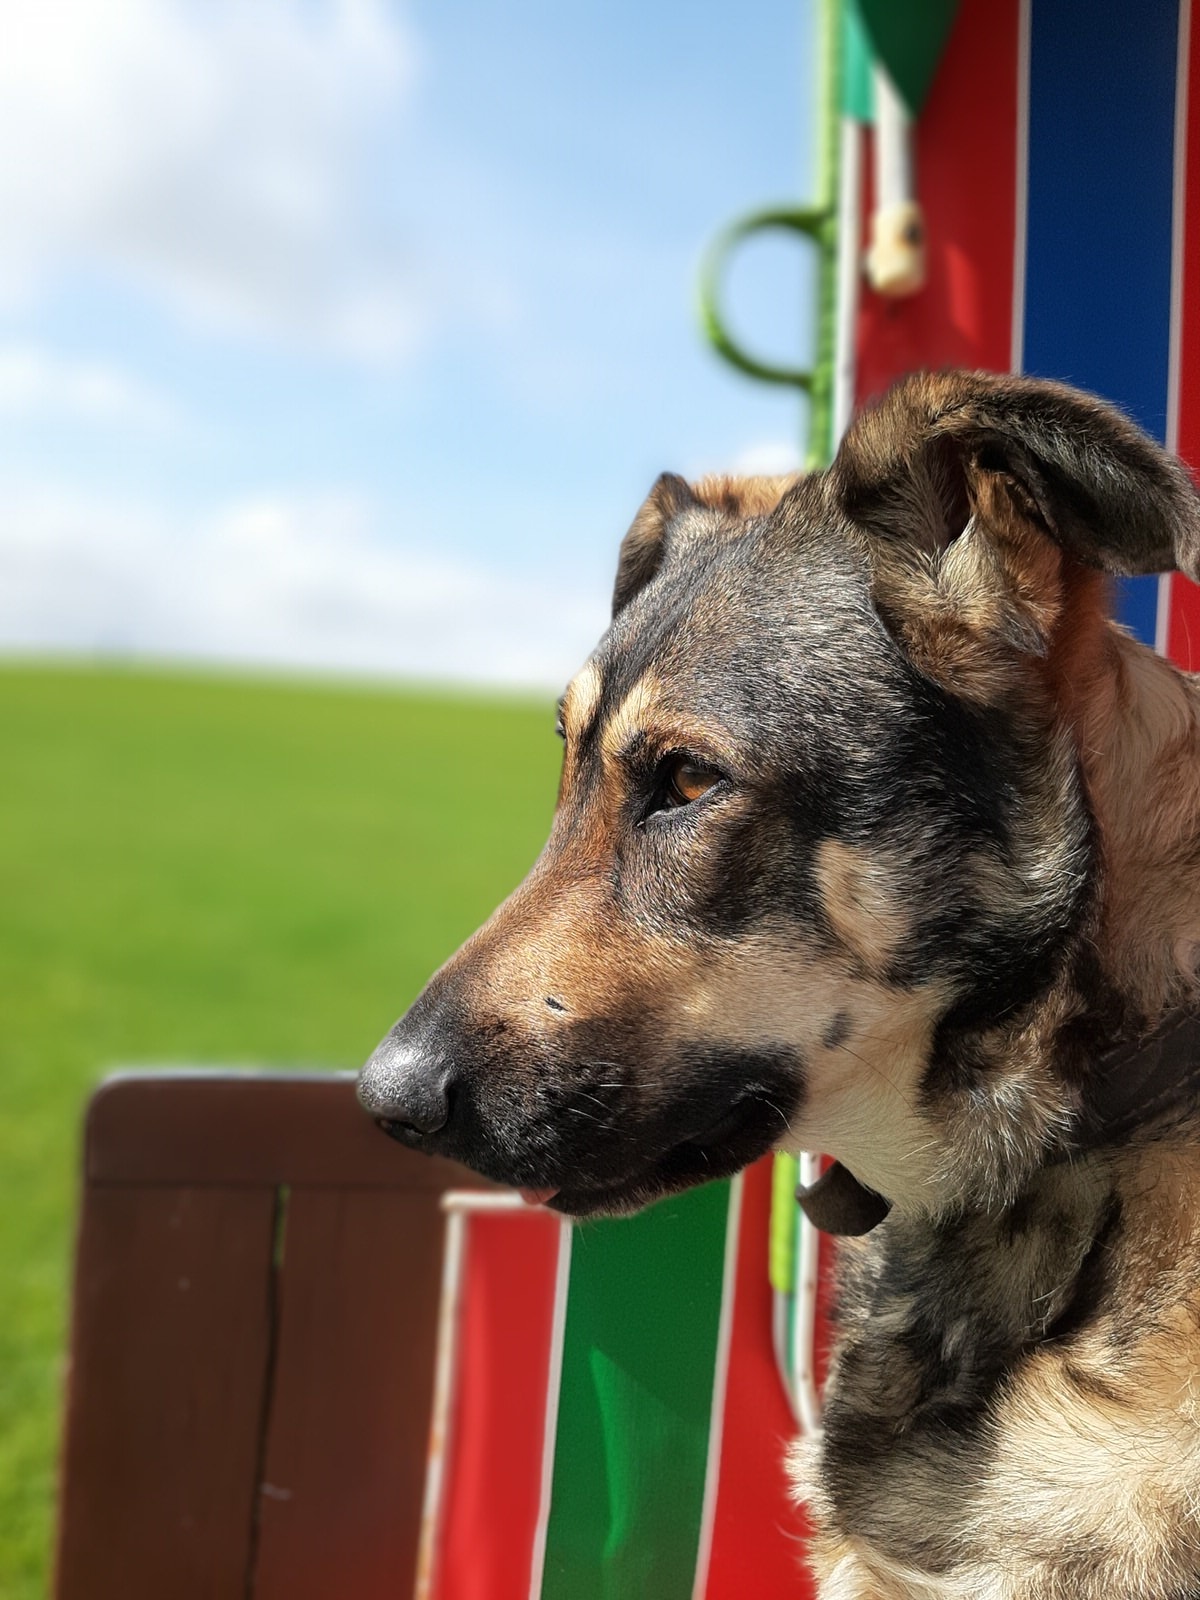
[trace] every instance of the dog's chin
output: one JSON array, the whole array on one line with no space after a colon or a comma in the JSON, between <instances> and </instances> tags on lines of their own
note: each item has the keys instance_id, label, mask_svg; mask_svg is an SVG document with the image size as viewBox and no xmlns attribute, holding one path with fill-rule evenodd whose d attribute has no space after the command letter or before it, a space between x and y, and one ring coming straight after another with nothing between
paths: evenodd
<instances>
[{"instance_id":1,"label":"dog's chin","mask_svg":"<svg viewBox=\"0 0 1200 1600\"><path fill-rule=\"evenodd\" d=\"M563 1215L581 1219L631 1215L657 1201L712 1180L730 1177L770 1151L784 1131L785 1122L777 1108L757 1101L742 1105L699 1139L686 1140L667 1150L634 1174L611 1184L563 1185L544 1204Z\"/></svg>"}]
</instances>

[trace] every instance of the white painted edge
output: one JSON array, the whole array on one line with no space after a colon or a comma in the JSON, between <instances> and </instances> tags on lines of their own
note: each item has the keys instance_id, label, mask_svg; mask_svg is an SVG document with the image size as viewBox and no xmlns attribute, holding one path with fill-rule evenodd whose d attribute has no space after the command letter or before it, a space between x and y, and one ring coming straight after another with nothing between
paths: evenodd
<instances>
[{"instance_id":1,"label":"white painted edge","mask_svg":"<svg viewBox=\"0 0 1200 1600\"><path fill-rule=\"evenodd\" d=\"M872 73L875 111L874 170L875 175L874 207L877 212L914 201L916 197L913 170L912 125L907 109L886 66L876 59Z\"/></svg>"},{"instance_id":2,"label":"white painted edge","mask_svg":"<svg viewBox=\"0 0 1200 1600\"><path fill-rule=\"evenodd\" d=\"M772 1289L772 1344L776 1370L795 1421L799 1427L799 1420L795 1408L795 1400L790 1376L788 1330L791 1294Z\"/></svg>"},{"instance_id":3,"label":"white painted edge","mask_svg":"<svg viewBox=\"0 0 1200 1600\"><path fill-rule=\"evenodd\" d=\"M793 1408L803 1433L809 1436L821 1433L822 1407L816 1379L815 1350L820 1254L820 1233L801 1211L798 1220L796 1263L795 1308L793 1327L792 1365ZM800 1156L800 1185L808 1188L821 1176L820 1156L805 1153Z\"/></svg>"},{"instance_id":4,"label":"white painted edge","mask_svg":"<svg viewBox=\"0 0 1200 1600\"><path fill-rule=\"evenodd\" d=\"M414 1600L429 1600L435 1589L442 1528L446 1466L453 1420L453 1402L459 1339L460 1312L465 1259L467 1218L461 1211L451 1211L446 1222L437 1333L434 1390L421 1519Z\"/></svg>"},{"instance_id":5,"label":"white painted edge","mask_svg":"<svg viewBox=\"0 0 1200 1600\"><path fill-rule=\"evenodd\" d=\"M1164 657L1168 654L1168 641L1173 573L1161 573L1157 579L1154 650Z\"/></svg>"},{"instance_id":6,"label":"white painted edge","mask_svg":"<svg viewBox=\"0 0 1200 1600\"><path fill-rule=\"evenodd\" d=\"M1191 0L1180 0L1176 68L1173 166L1171 270L1168 387L1165 444L1173 453L1178 451L1182 345L1183 288L1186 215L1187 144L1189 105L1189 65L1191 18Z\"/></svg>"},{"instance_id":7,"label":"white painted edge","mask_svg":"<svg viewBox=\"0 0 1200 1600\"><path fill-rule=\"evenodd\" d=\"M692 1600L704 1600L707 1585L721 1469L721 1454L736 1292L736 1278L739 1250L743 1179L740 1174L732 1180L727 1213L721 1303L711 1407L704 1493Z\"/></svg>"},{"instance_id":8,"label":"white painted edge","mask_svg":"<svg viewBox=\"0 0 1200 1600\"><path fill-rule=\"evenodd\" d=\"M567 1311L573 1229L569 1222L560 1223L560 1236L556 1275L550 1356L548 1366L541 1483L538 1516L534 1534L531 1565L530 1600L541 1600L547 1539L551 1509L558 1416Z\"/></svg>"},{"instance_id":9,"label":"white painted edge","mask_svg":"<svg viewBox=\"0 0 1200 1600\"><path fill-rule=\"evenodd\" d=\"M447 1190L442 1194L440 1202L442 1209L449 1213L502 1213L542 1215L542 1208L527 1204L516 1191L461 1190Z\"/></svg>"},{"instance_id":10,"label":"white painted edge","mask_svg":"<svg viewBox=\"0 0 1200 1600\"><path fill-rule=\"evenodd\" d=\"M1027 272L1029 129L1031 44L1031 0L1020 0L1018 28L1013 282L1010 363L1012 372L1019 373L1023 370L1024 350L1024 326Z\"/></svg>"},{"instance_id":11,"label":"white painted edge","mask_svg":"<svg viewBox=\"0 0 1200 1600\"><path fill-rule=\"evenodd\" d=\"M1165 445L1172 453L1178 453L1181 397L1183 296L1186 236L1186 201L1191 0L1180 0L1178 24L1175 90L1173 156L1171 271L1169 317L1168 370ZM1154 646L1157 653L1166 657L1168 650L1173 574L1165 572L1158 577Z\"/></svg>"}]
</instances>

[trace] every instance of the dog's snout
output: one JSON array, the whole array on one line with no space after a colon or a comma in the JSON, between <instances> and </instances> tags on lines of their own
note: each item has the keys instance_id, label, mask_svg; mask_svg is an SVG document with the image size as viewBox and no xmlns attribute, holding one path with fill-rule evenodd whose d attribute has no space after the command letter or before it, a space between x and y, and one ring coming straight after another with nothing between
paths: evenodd
<instances>
[{"instance_id":1,"label":"dog's snout","mask_svg":"<svg viewBox=\"0 0 1200 1600\"><path fill-rule=\"evenodd\" d=\"M394 1029L376 1049L360 1073L358 1084L358 1097L362 1105L385 1131L407 1141L430 1138L446 1129L451 1113L451 1093L450 1072L442 1059L396 1035Z\"/></svg>"}]
</instances>

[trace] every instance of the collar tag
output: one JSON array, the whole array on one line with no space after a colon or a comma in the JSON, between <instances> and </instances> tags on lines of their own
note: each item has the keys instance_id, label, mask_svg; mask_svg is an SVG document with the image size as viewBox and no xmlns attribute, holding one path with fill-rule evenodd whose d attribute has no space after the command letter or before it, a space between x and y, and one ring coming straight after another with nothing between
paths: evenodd
<instances>
[{"instance_id":1,"label":"collar tag","mask_svg":"<svg viewBox=\"0 0 1200 1600\"><path fill-rule=\"evenodd\" d=\"M861 1183L842 1163L836 1161L811 1185L798 1187L796 1198L807 1219L821 1231L841 1236L860 1236L870 1231L884 1220L891 1208L890 1202Z\"/></svg>"}]
</instances>

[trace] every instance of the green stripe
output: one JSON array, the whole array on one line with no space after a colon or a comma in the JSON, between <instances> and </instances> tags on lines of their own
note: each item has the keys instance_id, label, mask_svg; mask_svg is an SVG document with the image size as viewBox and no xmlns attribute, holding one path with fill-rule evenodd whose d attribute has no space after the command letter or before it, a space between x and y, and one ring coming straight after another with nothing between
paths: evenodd
<instances>
[{"instance_id":1,"label":"green stripe","mask_svg":"<svg viewBox=\"0 0 1200 1600\"><path fill-rule=\"evenodd\" d=\"M773 1159L768 1272L773 1290L789 1295L794 1289L795 1270L798 1253L798 1208L796 1196L799 1177L799 1163L796 1157L777 1153Z\"/></svg>"},{"instance_id":2,"label":"green stripe","mask_svg":"<svg viewBox=\"0 0 1200 1600\"><path fill-rule=\"evenodd\" d=\"M573 1240L542 1600L690 1600L699 1550L731 1184L722 1181L667 1200L632 1218L578 1226Z\"/></svg>"},{"instance_id":3,"label":"green stripe","mask_svg":"<svg viewBox=\"0 0 1200 1600\"><path fill-rule=\"evenodd\" d=\"M859 33L865 48L885 65L911 116L918 117L929 92L959 7L959 0L850 0L851 33ZM873 106L863 111L863 67L857 62L856 78L847 81L846 89L854 107L851 113L866 118L872 114Z\"/></svg>"},{"instance_id":4,"label":"green stripe","mask_svg":"<svg viewBox=\"0 0 1200 1600\"><path fill-rule=\"evenodd\" d=\"M857 0L849 0L844 9L842 19L843 70L842 75L842 109L845 114L865 123L873 122L874 115L873 59L871 45L865 29Z\"/></svg>"}]
</instances>

